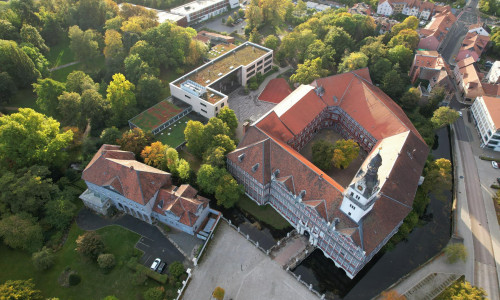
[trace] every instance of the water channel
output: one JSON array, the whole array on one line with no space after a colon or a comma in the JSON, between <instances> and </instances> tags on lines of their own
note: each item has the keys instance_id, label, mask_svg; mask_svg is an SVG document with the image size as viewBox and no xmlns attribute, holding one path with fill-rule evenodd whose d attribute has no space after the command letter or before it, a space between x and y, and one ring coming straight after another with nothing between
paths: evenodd
<instances>
[{"instance_id":1,"label":"water channel","mask_svg":"<svg viewBox=\"0 0 500 300\"><path fill-rule=\"evenodd\" d=\"M446 201L435 199L431 196L431 201L427 208L424 216L417 227L411 232L406 241L401 242L392 250L385 253L378 253L362 271L352 280L347 277L344 271L336 267L332 261L324 256L320 250L316 250L305 260L292 271L297 275L301 275L302 280L313 285L314 290L326 295L326 299L369 299L375 296L405 275L437 254L447 243L451 234L451 193L446 193ZM283 230L274 230L264 224L258 222L250 215L235 208L227 209L216 206L231 223L238 227L254 241L258 242L261 247L266 250L270 248L280 239L286 236L291 227ZM451 158L449 135L447 129L442 129L437 132L437 149L432 150L433 158Z\"/></svg>"}]
</instances>

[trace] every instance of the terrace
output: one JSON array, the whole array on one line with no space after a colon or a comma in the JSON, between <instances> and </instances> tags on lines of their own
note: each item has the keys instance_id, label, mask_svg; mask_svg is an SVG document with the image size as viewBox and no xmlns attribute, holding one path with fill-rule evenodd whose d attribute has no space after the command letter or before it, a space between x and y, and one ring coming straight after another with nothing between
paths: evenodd
<instances>
[{"instance_id":1,"label":"terrace","mask_svg":"<svg viewBox=\"0 0 500 300\"><path fill-rule=\"evenodd\" d=\"M210 84L241 66L245 66L249 64L265 54L269 52L249 44L247 44L229 52L229 53L216 59L191 73L184 79L189 79L201 85L206 86ZM180 86L185 80L176 81L176 85Z\"/></svg>"}]
</instances>

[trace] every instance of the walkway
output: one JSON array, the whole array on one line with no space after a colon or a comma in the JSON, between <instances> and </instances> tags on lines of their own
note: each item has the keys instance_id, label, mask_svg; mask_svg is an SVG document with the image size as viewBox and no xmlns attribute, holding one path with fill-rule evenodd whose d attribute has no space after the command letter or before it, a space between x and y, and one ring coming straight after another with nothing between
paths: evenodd
<instances>
[{"instance_id":1,"label":"walkway","mask_svg":"<svg viewBox=\"0 0 500 300\"><path fill-rule=\"evenodd\" d=\"M72 62L62 65L49 69L50 72L58 70L64 68L80 63L80 61L75 61L73 62Z\"/></svg>"},{"instance_id":2,"label":"walkway","mask_svg":"<svg viewBox=\"0 0 500 300\"><path fill-rule=\"evenodd\" d=\"M144 252L144 254L140 261L146 264L152 259L159 257L169 264L175 261L183 262L185 259L182 253L180 253L177 249L156 227L126 214L116 219L106 219L94 213L87 208L83 208L79 213L76 219L76 222L79 227L84 230L95 230L112 225L118 225L123 227L142 236L136 245L136 247Z\"/></svg>"}]
</instances>

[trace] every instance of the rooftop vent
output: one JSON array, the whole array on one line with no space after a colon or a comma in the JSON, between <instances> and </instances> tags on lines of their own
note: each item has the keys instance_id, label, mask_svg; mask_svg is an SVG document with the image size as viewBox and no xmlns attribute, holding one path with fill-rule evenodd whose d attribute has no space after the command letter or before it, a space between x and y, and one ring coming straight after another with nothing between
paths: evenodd
<instances>
[{"instance_id":1,"label":"rooftop vent","mask_svg":"<svg viewBox=\"0 0 500 300\"><path fill-rule=\"evenodd\" d=\"M231 66L228 68L232 70L232 69L235 67Z\"/></svg>"},{"instance_id":2,"label":"rooftop vent","mask_svg":"<svg viewBox=\"0 0 500 300\"><path fill-rule=\"evenodd\" d=\"M242 162L245 156L245 153L242 154L238 156L238 161L241 162Z\"/></svg>"},{"instance_id":3,"label":"rooftop vent","mask_svg":"<svg viewBox=\"0 0 500 300\"><path fill-rule=\"evenodd\" d=\"M222 76L223 74L224 73L219 73L218 76Z\"/></svg>"},{"instance_id":4,"label":"rooftop vent","mask_svg":"<svg viewBox=\"0 0 500 300\"><path fill-rule=\"evenodd\" d=\"M206 80L206 84L210 83L210 80Z\"/></svg>"}]
</instances>

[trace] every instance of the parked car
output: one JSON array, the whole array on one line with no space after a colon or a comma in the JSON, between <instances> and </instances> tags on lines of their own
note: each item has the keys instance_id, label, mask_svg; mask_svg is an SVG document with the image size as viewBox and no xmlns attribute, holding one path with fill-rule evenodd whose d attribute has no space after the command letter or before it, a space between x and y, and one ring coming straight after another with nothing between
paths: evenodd
<instances>
[{"instance_id":1,"label":"parked car","mask_svg":"<svg viewBox=\"0 0 500 300\"><path fill-rule=\"evenodd\" d=\"M491 163L493 168L498 169L499 167L498 163L496 161L492 161Z\"/></svg>"},{"instance_id":2,"label":"parked car","mask_svg":"<svg viewBox=\"0 0 500 300\"><path fill-rule=\"evenodd\" d=\"M152 269L150 270L156 271L161 262L160 258L156 258L152 264L150 268Z\"/></svg>"},{"instance_id":3,"label":"parked car","mask_svg":"<svg viewBox=\"0 0 500 300\"><path fill-rule=\"evenodd\" d=\"M161 262L156 271L157 272L161 274L163 271L166 265L166 262Z\"/></svg>"},{"instance_id":4,"label":"parked car","mask_svg":"<svg viewBox=\"0 0 500 300\"><path fill-rule=\"evenodd\" d=\"M461 111L457 112L459 113L459 117L462 117L463 115Z\"/></svg>"}]
</instances>

